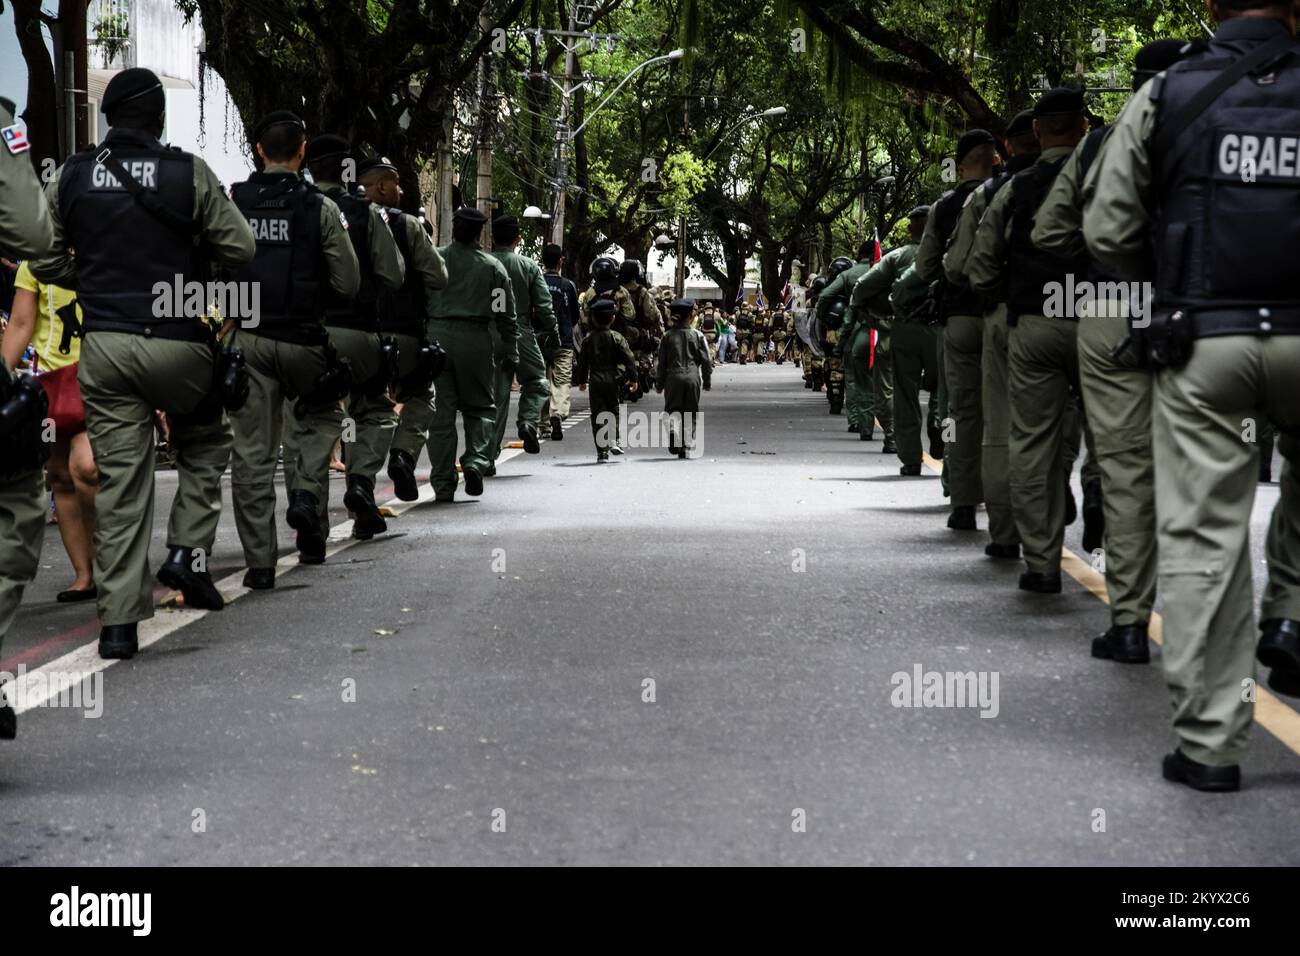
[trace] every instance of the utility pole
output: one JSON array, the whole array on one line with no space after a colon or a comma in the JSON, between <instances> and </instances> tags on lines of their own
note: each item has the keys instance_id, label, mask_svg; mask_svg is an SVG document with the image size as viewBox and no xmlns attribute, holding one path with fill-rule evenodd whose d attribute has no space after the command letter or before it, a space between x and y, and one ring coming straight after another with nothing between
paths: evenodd
<instances>
[{"instance_id":1,"label":"utility pole","mask_svg":"<svg viewBox=\"0 0 1300 956\"><path fill-rule=\"evenodd\" d=\"M443 136L438 152L438 192L436 205L437 211L437 245L444 246L451 242L454 194L453 187L453 140L455 132L455 108L449 110L443 121Z\"/></svg>"},{"instance_id":2,"label":"utility pole","mask_svg":"<svg viewBox=\"0 0 1300 956\"><path fill-rule=\"evenodd\" d=\"M477 176L476 183L477 207L491 222L492 216L492 167L493 157L492 140L495 118L492 114L496 106L491 87L492 52L488 51L480 60L478 66L478 87L479 127L477 141ZM485 10L479 16L480 28L484 34L489 32L492 23ZM480 243L485 252L491 250L491 228L485 228Z\"/></svg>"},{"instance_id":3,"label":"utility pole","mask_svg":"<svg viewBox=\"0 0 1300 956\"><path fill-rule=\"evenodd\" d=\"M566 202L565 184L568 178L569 125L574 75L577 61L576 52L577 41L573 38L577 30L577 3L571 5L568 23L568 36L564 37L565 53L565 66L562 80L560 112L556 127L556 178L559 185L555 192L552 216L551 242L563 246Z\"/></svg>"},{"instance_id":4,"label":"utility pole","mask_svg":"<svg viewBox=\"0 0 1300 956\"><path fill-rule=\"evenodd\" d=\"M678 222L676 250L675 295L679 300L685 297L686 265L686 241L685 236L688 224L685 206L680 214ZM689 99L684 100L683 142L689 142L690 129L689 122Z\"/></svg>"}]
</instances>

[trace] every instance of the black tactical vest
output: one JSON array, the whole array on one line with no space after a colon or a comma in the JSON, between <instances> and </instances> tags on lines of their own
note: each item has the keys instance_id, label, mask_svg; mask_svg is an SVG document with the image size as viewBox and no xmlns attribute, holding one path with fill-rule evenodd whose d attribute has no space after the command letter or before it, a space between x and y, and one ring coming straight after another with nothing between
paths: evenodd
<instances>
[{"instance_id":1,"label":"black tactical vest","mask_svg":"<svg viewBox=\"0 0 1300 956\"><path fill-rule=\"evenodd\" d=\"M1086 280L1091 264L1088 256L1063 257L1041 250L1031 240L1035 216L1068 156L1052 162L1039 162L1014 176L1011 183L1012 192L1007 209L1011 230L1007 246L1007 266L1008 316L1042 315L1053 285L1058 285L1062 297L1072 275L1074 284Z\"/></svg>"},{"instance_id":2,"label":"black tactical vest","mask_svg":"<svg viewBox=\"0 0 1300 956\"><path fill-rule=\"evenodd\" d=\"M403 285L395 291L384 288L379 289L378 302L380 326L381 331L390 334L400 334L423 338L426 333L427 309L427 295L423 274L413 265L406 223L406 214L399 209L386 207L389 227L405 266Z\"/></svg>"},{"instance_id":3,"label":"black tactical vest","mask_svg":"<svg viewBox=\"0 0 1300 956\"><path fill-rule=\"evenodd\" d=\"M938 200L931 215L936 217L936 226L941 245L946 249L956 228L968 197L983 182L979 180L966 180ZM943 284L942 303L943 319L957 315L980 316L984 311L982 297L968 286L959 286L949 281L946 276L941 279Z\"/></svg>"},{"instance_id":4,"label":"black tactical vest","mask_svg":"<svg viewBox=\"0 0 1300 956\"><path fill-rule=\"evenodd\" d=\"M1288 263L1300 247L1300 44L1295 43L1260 75L1246 75L1222 93L1152 161L1158 200L1152 241L1156 267L1155 312L1161 316L1180 310L1195 314L1198 335L1300 332L1300 287ZM1153 80L1151 96L1157 108L1155 132L1241 54L1219 44L1222 37L1252 48L1269 41L1277 29L1265 24L1240 24L1235 20L1222 24L1206 56L1174 65L1162 80Z\"/></svg>"},{"instance_id":5,"label":"black tactical vest","mask_svg":"<svg viewBox=\"0 0 1300 956\"><path fill-rule=\"evenodd\" d=\"M192 328L195 341L205 336L204 327L192 317L170 314L174 308L156 308L160 300L154 286L162 282L170 291L178 282L207 281L206 267L196 252L195 235L166 226L131 196L96 156L108 148L129 174L162 205L184 219L195 215L193 155L163 145L149 135L135 130L111 129L102 146L75 154L67 162L58 181L59 211L68 246L74 250L77 290L87 333L106 323L114 330L147 332L170 325L172 338L183 326Z\"/></svg>"},{"instance_id":6,"label":"black tactical vest","mask_svg":"<svg viewBox=\"0 0 1300 956\"><path fill-rule=\"evenodd\" d=\"M233 272L234 280L260 283L260 312L257 325L249 325L246 330L277 339L315 345L327 337L321 325L325 290L329 288L328 270L322 250L320 227L321 194L293 173L258 173L232 187L232 198L252 227L257 247L253 260Z\"/></svg>"},{"instance_id":7,"label":"black tactical vest","mask_svg":"<svg viewBox=\"0 0 1300 956\"><path fill-rule=\"evenodd\" d=\"M353 195L335 186L322 192L338 205L348 222L348 235L358 259L360 268L360 284L355 298L346 298L326 286L325 325L376 333L379 329L378 303L379 289L372 262L369 228L371 201Z\"/></svg>"}]
</instances>

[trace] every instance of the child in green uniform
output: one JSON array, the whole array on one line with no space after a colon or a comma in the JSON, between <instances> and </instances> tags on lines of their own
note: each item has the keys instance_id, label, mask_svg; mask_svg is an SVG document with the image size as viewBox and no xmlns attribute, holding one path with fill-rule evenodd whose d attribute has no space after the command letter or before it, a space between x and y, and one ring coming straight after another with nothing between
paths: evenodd
<instances>
[{"instance_id":1,"label":"child in green uniform","mask_svg":"<svg viewBox=\"0 0 1300 956\"><path fill-rule=\"evenodd\" d=\"M656 391L665 393L665 411L668 415L670 436L669 450L680 458L686 458L688 450L693 450L696 444L694 438L699 432L697 419L701 389L709 390L711 383L712 363L707 342L699 331L690 327L695 306L690 300L678 300L670 306L674 326L665 335L661 343L656 378Z\"/></svg>"},{"instance_id":2,"label":"child in green uniform","mask_svg":"<svg viewBox=\"0 0 1300 956\"><path fill-rule=\"evenodd\" d=\"M596 326L584 339L577 360L574 380L582 391L590 390L591 421L597 450L597 462L608 462L610 451L622 455L622 450L610 434L617 435L620 385L626 384L635 393L637 373L636 359L627 340L610 328L617 308L612 300L601 297L590 304L589 313Z\"/></svg>"}]
</instances>

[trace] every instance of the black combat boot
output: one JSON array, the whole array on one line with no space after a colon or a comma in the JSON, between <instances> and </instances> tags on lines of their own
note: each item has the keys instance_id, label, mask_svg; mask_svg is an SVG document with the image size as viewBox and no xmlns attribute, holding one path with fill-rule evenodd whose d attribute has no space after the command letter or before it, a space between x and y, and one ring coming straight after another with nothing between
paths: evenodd
<instances>
[{"instance_id":1,"label":"black combat boot","mask_svg":"<svg viewBox=\"0 0 1300 956\"><path fill-rule=\"evenodd\" d=\"M225 603L206 569L206 558L202 550L169 545L168 557L156 575L159 582L182 593L186 607L217 611L223 609Z\"/></svg>"},{"instance_id":2,"label":"black combat boot","mask_svg":"<svg viewBox=\"0 0 1300 956\"><path fill-rule=\"evenodd\" d=\"M972 531L977 530L976 519L976 510L974 506L954 506L947 521L947 528L955 530Z\"/></svg>"},{"instance_id":3,"label":"black combat boot","mask_svg":"<svg viewBox=\"0 0 1300 956\"><path fill-rule=\"evenodd\" d=\"M387 475L394 483L395 492L398 498L403 501L416 501L419 495L415 470L416 464L412 456L403 449L394 449L390 452L387 470Z\"/></svg>"},{"instance_id":4,"label":"black combat boot","mask_svg":"<svg viewBox=\"0 0 1300 956\"><path fill-rule=\"evenodd\" d=\"M1281 670L1291 672L1300 678L1300 622L1291 619L1279 618L1266 619L1260 623L1261 636L1257 649L1257 659L1264 665Z\"/></svg>"},{"instance_id":5,"label":"black combat boot","mask_svg":"<svg viewBox=\"0 0 1300 956\"><path fill-rule=\"evenodd\" d=\"M1184 784L1196 790L1206 792L1234 792L1240 789L1240 769L1239 765L1214 766L1203 764L1186 757L1179 749L1163 757L1162 770L1164 778L1169 781Z\"/></svg>"},{"instance_id":6,"label":"black combat boot","mask_svg":"<svg viewBox=\"0 0 1300 956\"><path fill-rule=\"evenodd\" d=\"M462 468L466 494L474 497L481 496L484 489L483 478L481 474L473 469Z\"/></svg>"},{"instance_id":7,"label":"black combat boot","mask_svg":"<svg viewBox=\"0 0 1300 956\"><path fill-rule=\"evenodd\" d=\"M897 448L893 441L886 437L885 437L882 444L881 454L897 454Z\"/></svg>"},{"instance_id":8,"label":"black combat boot","mask_svg":"<svg viewBox=\"0 0 1300 956\"><path fill-rule=\"evenodd\" d=\"M369 540L376 534L384 533L387 529L386 521L379 512L373 493L373 482L364 476L356 475L348 475L346 479L347 489L343 499L345 507L354 515L353 537L362 540Z\"/></svg>"},{"instance_id":9,"label":"black combat boot","mask_svg":"<svg viewBox=\"0 0 1300 956\"><path fill-rule=\"evenodd\" d=\"M992 542L986 545L984 552L987 556L998 559L1019 559L1020 555L1020 548L1019 544L1003 544Z\"/></svg>"},{"instance_id":10,"label":"black combat boot","mask_svg":"<svg viewBox=\"0 0 1300 956\"><path fill-rule=\"evenodd\" d=\"M1019 589L1035 593L1050 594L1059 594L1062 589L1062 581L1060 572L1046 573L1031 571L1021 573L1018 584Z\"/></svg>"},{"instance_id":11,"label":"black combat boot","mask_svg":"<svg viewBox=\"0 0 1300 956\"><path fill-rule=\"evenodd\" d=\"M7 699L7 691L8 685L0 685L0 739L7 740L12 740L16 738L16 712Z\"/></svg>"},{"instance_id":12,"label":"black combat boot","mask_svg":"<svg viewBox=\"0 0 1300 956\"><path fill-rule=\"evenodd\" d=\"M552 416L550 420L551 430L550 438L554 441L558 441L563 440L563 436L562 422L561 418L557 416Z\"/></svg>"},{"instance_id":13,"label":"black combat boot","mask_svg":"<svg viewBox=\"0 0 1300 956\"><path fill-rule=\"evenodd\" d=\"M1065 501L1065 525L1068 526L1073 524L1077 520L1078 514L1077 504L1070 483L1070 477L1067 473L1065 477L1064 487Z\"/></svg>"},{"instance_id":14,"label":"black combat boot","mask_svg":"<svg viewBox=\"0 0 1300 956\"><path fill-rule=\"evenodd\" d=\"M905 464L900 467L900 476L916 477L920 476L922 472L922 464Z\"/></svg>"},{"instance_id":15,"label":"black combat boot","mask_svg":"<svg viewBox=\"0 0 1300 956\"><path fill-rule=\"evenodd\" d=\"M297 532L296 546L300 556L300 562L306 564L323 564L326 556L326 540L318 513L318 501L313 493L305 491L295 491L290 493L290 499L285 521Z\"/></svg>"},{"instance_id":16,"label":"black combat boot","mask_svg":"<svg viewBox=\"0 0 1300 956\"><path fill-rule=\"evenodd\" d=\"M1147 623L1143 623L1121 626L1113 625L1103 634L1093 639L1091 653L1094 658L1112 660L1119 663L1148 663L1150 659Z\"/></svg>"},{"instance_id":17,"label":"black combat boot","mask_svg":"<svg viewBox=\"0 0 1300 956\"><path fill-rule=\"evenodd\" d=\"M131 659L138 651L137 624L133 622L128 624L106 625L102 627L98 647L99 656L103 659Z\"/></svg>"},{"instance_id":18,"label":"black combat boot","mask_svg":"<svg viewBox=\"0 0 1300 956\"><path fill-rule=\"evenodd\" d=\"M251 568L247 570L243 580L243 586L252 590L269 590L274 588L276 570L273 566L268 568Z\"/></svg>"},{"instance_id":19,"label":"black combat boot","mask_svg":"<svg viewBox=\"0 0 1300 956\"><path fill-rule=\"evenodd\" d=\"M527 425L520 425L518 429L518 436L522 441L525 452L529 454L538 454L540 451L540 445L538 435L536 429Z\"/></svg>"},{"instance_id":20,"label":"black combat boot","mask_svg":"<svg viewBox=\"0 0 1300 956\"><path fill-rule=\"evenodd\" d=\"M1105 523L1102 489L1100 481L1091 481L1083 488L1083 506L1082 510L1084 523L1082 545L1086 553L1091 554L1103 547Z\"/></svg>"},{"instance_id":21,"label":"black combat boot","mask_svg":"<svg viewBox=\"0 0 1300 956\"><path fill-rule=\"evenodd\" d=\"M935 427L928 427L928 435L930 450L930 455L937 460L942 460L945 452L945 444L942 435L942 429Z\"/></svg>"},{"instance_id":22,"label":"black combat boot","mask_svg":"<svg viewBox=\"0 0 1300 956\"><path fill-rule=\"evenodd\" d=\"M847 427L847 432L851 434L860 434L861 431L859 425L855 423L850 423Z\"/></svg>"}]
</instances>

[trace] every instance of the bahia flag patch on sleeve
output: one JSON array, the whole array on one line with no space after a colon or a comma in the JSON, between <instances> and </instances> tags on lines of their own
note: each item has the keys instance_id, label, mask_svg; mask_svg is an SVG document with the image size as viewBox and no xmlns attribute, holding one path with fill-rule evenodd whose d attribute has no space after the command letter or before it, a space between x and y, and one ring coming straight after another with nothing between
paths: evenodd
<instances>
[{"instance_id":1,"label":"bahia flag patch on sleeve","mask_svg":"<svg viewBox=\"0 0 1300 956\"><path fill-rule=\"evenodd\" d=\"M20 125L12 125L0 129L0 133L10 153L16 155L28 151L30 147L25 131Z\"/></svg>"}]
</instances>

